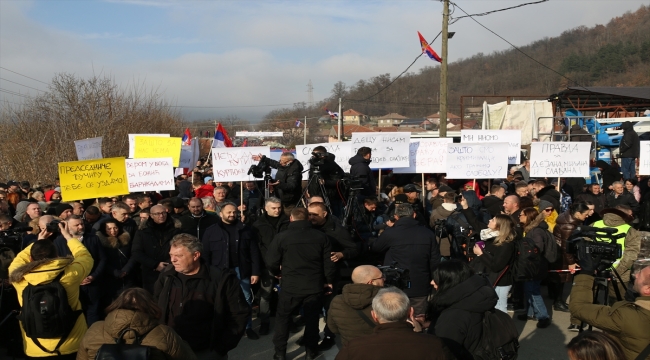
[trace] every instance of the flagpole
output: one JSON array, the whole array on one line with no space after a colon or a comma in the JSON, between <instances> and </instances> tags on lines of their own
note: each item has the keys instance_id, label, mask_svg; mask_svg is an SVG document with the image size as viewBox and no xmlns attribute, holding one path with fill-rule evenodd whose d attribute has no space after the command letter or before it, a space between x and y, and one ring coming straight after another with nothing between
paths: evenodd
<instances>
[{"instance_id":1,"label":"flagpole","mask_svg":"<svg viewBox=\"0 0 650 360\"><path fill-rule=\"evenodd\" d=\"M342 115L341 110L342 107L341 98L339 98L338 120L338 141L341 142L342 140L341 136L342 120Z\"/></svg>"},{"instance_id":2,"label":"flagpole","mask_svg":"<svg viewBox=\"0 0 650 360\"><path fill-rule=\"evenodd\" d=\"M307 131L307 116L305 116L304 119L304 141L303 145L306 145Z\"/></svg>"}]
</instances>

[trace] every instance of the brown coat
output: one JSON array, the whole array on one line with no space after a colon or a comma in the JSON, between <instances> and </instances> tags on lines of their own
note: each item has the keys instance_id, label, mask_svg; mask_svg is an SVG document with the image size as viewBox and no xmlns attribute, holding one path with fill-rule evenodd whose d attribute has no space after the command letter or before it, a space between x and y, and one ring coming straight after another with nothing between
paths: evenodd
<instances>
[{"instance_id":1,"label":"brown coat","mask_svg":"<svg viewBox=\"0 0 650 360\"><path fill-rule=\"evenodd\" d=\"M371 310L372 310L371 304L374 297L381 288L368 284L348 284L343 287L342 294L335 297L331 303L327 315L327 324L330 330L336 334L341 334L343 346L351 340L360 336L371 335L375 326L373 323L372 327L357 311L362 311L368 319L372 322Z\"/></svg>"},{"instance_id":2,"label":"brown coat","mask_svg":"<svg viewBox=\"0 0 650 360\"><path fill-rule=\"evenodd\" d=\"M360 359L394 359L407 360L411 359L416 360L439 360L452 358L447 349L439 338L433 335L419 333L415 333L412 326L406 322L397 322L377 325L372 335L365 336L353 339L346 345L341 350L336 356L336 360Z\"/></svg>"},{"instance_id":3,"label":"brown coat","mask_svg":"<svg viewBox=\"0 0 650 360\"><path fill-rule=\"evenodd\" d=\"M559 215L556 221L556 224L553 230L553 234L558 245L558 259L548 267L553 270L567 270L569 265L576 264L576 260L573 255L567 253L568 241L577 226L581 225L581 221L572 217L568 211ZM559 276L559 281L564 283L571 280L571 274L567 272L561 273L550 273L550 279L557 279Z\"/></svg>"},{"instance_id":4,"label":"brown coat","mask_svg":"<svg viewBox=\"0 0 650 360\"><path fill-rule=\"evenodd\" d=\"M159 324L158 320L153 318L147 314L124 309L118 309L108 314L105 321L100 321L93 324L82 339L77 355L77 360L94 359L99 348L104 344L113 344L121 331L127 328L135 329L140 334L146 334L141 344L154 348L149 358L159 360L168 360L172 359L195 360L196 356L187 343L170 327ZM133 332L129 332L124 335L125 342L129 344L133 343L134 337Z\"/></svg>"}]
</instances>

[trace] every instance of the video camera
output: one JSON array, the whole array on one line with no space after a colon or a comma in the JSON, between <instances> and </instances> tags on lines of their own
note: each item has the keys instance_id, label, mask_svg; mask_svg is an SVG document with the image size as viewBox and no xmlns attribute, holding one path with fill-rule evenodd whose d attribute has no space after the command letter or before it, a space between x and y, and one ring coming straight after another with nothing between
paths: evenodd
<instances>
[{"instance_id":1,"label":"video camera","mask_svg":"<svg viewBox=\"0 0 650 360\"><path fill-rule=\"evenodd\" d=\"M363 189L363 184L359 177L355 176L353 176L349 173L344 173L343 177L341 181L348 189L353 190L358 190Z\"/></svg>"},{"instance_id":2,"label":"video camera","mask_svg":"<svg viewBox=\"0 0 650 360\"><path fill-rule=\"evenodd\" d=\"M328 153L326 152L312 152L311 154L312 156L308 161L311 166L321 166L325 164L326 160L328 157Z\"/></svg>"},{"instance_id":3,"label":"video camera","mask_svg":"<svg viewBox=\"0 0 650 360\"><path fill-rule=\"evenodd\" d=\"M618 230L614 228L600 228L585 226L580 226L575 229L571 235L573 239L569 240L567 252L576 256L579 260L586 260L590 259L596 267L597 272L601 273L612 266L622 255L622 246L616 242L617 240L626 236L625 232L621 234L615 234ZM606 242L600 239L606 239Z\"/></svg>"},{"instance_id":4,"label":"video camera","mask_svg":"<svg viewBox=\"0 0 650 360\"><path fill-rule=\"evenodd\" d=\"M247 173L247 175L253 175L253 177L258 178L264 178L266 173L266 175L270 176L271 171L271 167L265 162L265 158L263 158L257 163L259 164L255 164L251 165Z\"/></svg>"},{"instance_id":5,"label":"video camera","mask_svg":"<svg viewBox=\"0 0 650 360\"><path fill-rule=\"evenodd\" d=\"M397 267L397 262L393 262L393 264L389 266L380 266L376 267L383 273L385 286L394 286L400 289L410 289L411 287L410 273L408 269L402 269Z\"/></svg>"}]
</instances>

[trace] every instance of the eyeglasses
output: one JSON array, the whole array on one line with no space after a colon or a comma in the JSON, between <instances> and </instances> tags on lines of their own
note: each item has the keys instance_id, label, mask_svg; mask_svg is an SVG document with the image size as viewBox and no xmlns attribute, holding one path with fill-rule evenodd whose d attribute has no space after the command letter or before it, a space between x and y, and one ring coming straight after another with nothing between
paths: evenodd
<instances>
[{"instance_id":1,"label":"eyeglasses","mask_svg":"<svg viewBox=\"0 0 650 360\"><path fill-rule=\"evenodd\" d=\"M159 212L155 213L150 213L151 216L161 216L166 214L166 212Z\"/></svg>"},{"instance_id":2,"label":"eyeglasses","mask_svg":"<svg viewBox=\"0 0 650 360\"><path fill-rule=\"evenodd\" d=\"M549 209L545 209L542 211L548 212L552 212L553 210L553 208L547 208Z\"/></svg>"}]
</instances>

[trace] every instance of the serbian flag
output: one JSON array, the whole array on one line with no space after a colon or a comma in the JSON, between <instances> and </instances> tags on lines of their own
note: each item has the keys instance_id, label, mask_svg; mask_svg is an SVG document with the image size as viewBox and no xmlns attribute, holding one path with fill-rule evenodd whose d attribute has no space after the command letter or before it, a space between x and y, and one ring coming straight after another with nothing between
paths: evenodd
<instances>
[{"instance_id":1,"label":"serbian flag","mask_svg":"<svg viewBox=\"0 0 650 360\"><path fill-rule=\"evenodd\" d=\"M189 128L186 128L186 129L182 137L182 145L191 145L192 141L191 138L191 134Z\"/></svg>"},{"instance_id":2,"label":"serbian flag","mask_svg":"<svg viewBox=\"0 0 650 360\"><path fill-rule=\"evenodd\" d=\"M232 147L233 145L231 140L228 135L226 130L224 129L220 123L219 123L216 129L214 138L212 146L214 148L228 147Z\"/></svg>"},{"instance_id":3,"label":"serbian flag","mask_svg":"<svg viewBox=\"0 0 650 360\"><path fill-rule=\"evenodd\" d=\"M338 112L334 112L330 111L327 109L324 110L329 114L331 118L338 118L339 116Z\"/></svg>"},{"instance_id":4,"label":"serbian flag","mask_svg":"<svg viewBox=\"0 0 650 360\"><path fill-rule=\"evenodd\" d=\"M296 120L295 125L296 127L300 127L302 123L301 122L300 120Z\"/></svg>"},{"instance_id":5,"label":"serbian flag","mask_svg":"<svg viewBox=\"0 0 650 360\"><path fill-rule=\"evenodd\" d=\"M436 61L438 62L442 62L442 58L431 48L429 44L418 31L418 34L422 50L422 52L427 54L431 59Z\"/></svg>"}]
</instances>

